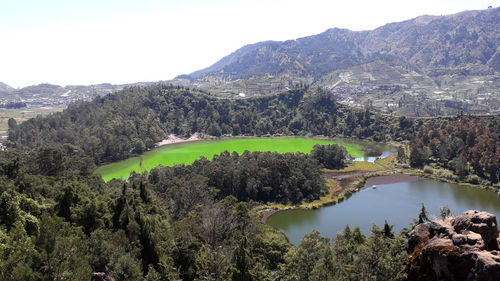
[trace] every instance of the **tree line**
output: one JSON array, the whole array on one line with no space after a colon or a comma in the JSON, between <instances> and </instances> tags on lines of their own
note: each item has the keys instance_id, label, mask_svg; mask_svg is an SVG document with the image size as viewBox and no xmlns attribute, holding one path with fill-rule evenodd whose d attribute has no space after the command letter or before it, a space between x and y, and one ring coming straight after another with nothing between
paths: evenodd
<instances>
[{"instance_id":1,"label":"tree line","mask_svg":"<svg viewBox=\"0 0 500 281\"><path fill-rule=\"evenodd\" d=\"M234 196L240 201L275 202L296 204L305 200L310 201L317 199L327 192L327 188L321 176L321 167L326 167L331 169L343 167L343 162L347 154L344 147L336 145L315 145L310 154L299 153L255 152L244 151L241 155L235 152L230 153L226 151L214 156L211 161L203 157L189 165L176 165L172 167L158 167L151 170L148 179L155 187L158 194L169 195L168 190L175 188L181 183L191 182L190 190L170 198L172 202L170 206L191 205L195 194L207 196L207 186L215 188L218 197ZM175 213L183 213L180 206ZM183 200L184 195L191 198Z\"/></svg>"},{"instance_id":2,"label":"tree line","mask_svg":"<svg viewBox=\"0 0 500 281\"><path fill-rule=\"evenodd\" d=\"M116 179L106 183L87 166L93 161L75 146L41 147L29 152L12 149L0 152L0 280L88 280L91 272L107 272L116 280L333 280L356 279L367 275L385 277L391 272L388 280L400 280L404 274L404 240L390 231L384 235L377 227L368 238L357 229L353 231L347 230L332 243L315 232L307 236L297 248L278 236L261 224L259 217L249 211L260 204L254 200L278 202L307 200L317 198L324 190L324 183L319 175L320 163L312 156L300 153L281 154L265 152L246 152L241 155L222 153L210 161L202 158L189 166L182 165L154 169L150 174L132 174L128 181ZM373 259L365 259L384 253L383 262L375 263ZM277 187L284 195L273 192ZM297 180L289 181L286 177L293 177Z\"/></svg>"},{"instance_id":3,"label":"tree line","mask_svg":"<svg viewBox=\"0 0 500 281\"><path fill-rule=\"evenodd\" d=\"M500 121L498 117L484 118L480 120L464 116L459 120L448 122L437 122L423 126L418 136L410 144L410 153L409 160L411 165L417 167L430 164L452 170L462 180L466 179L471 182L477 184L480 178L486 179L494 183L498 181L498 169L500 162Z\"/></svg>"},{"instance_id":4,"label":"tree line","mask_svg":"<svg viewBox=\"0 0 500 281\"><path fill-rule=\"evenodd\" d=\"M27 150L46 145L60 145L68 143L77 146L93 159L97 165L127 158L141 153L154 147L156 143L172 133L181 136L188 136L198 131L213 136L320 135L334 137L349 137L381 141L410 139L416 135L418 124L409 119L402 120L375 112L369 109L356 109L336 103L333 96L319 89L311 89L305 88L269 96L245 99L219 99L202 92L190 89L159 84L147 87L133 87L102 97L96 97L92 102L77 102L70 104L66 110L43 117L39 116L22 123L9 122L9 135L7 145Z\"/></svg>"}]
</instances>

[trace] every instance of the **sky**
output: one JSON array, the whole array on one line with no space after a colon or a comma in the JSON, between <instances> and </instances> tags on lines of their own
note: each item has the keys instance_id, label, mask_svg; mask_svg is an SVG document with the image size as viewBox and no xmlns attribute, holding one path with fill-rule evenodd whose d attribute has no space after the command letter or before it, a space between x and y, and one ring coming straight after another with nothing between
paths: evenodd
<instances>
[{"instance_id":1,"label":"sky","mask_svg":"<svg viewBox=\"0 0 500 281\"><path fill-rule=\"evenodd\" d=\"M179 75L205 68L245 45L267 40L287 40L317 34L334 27L356 30L370 30L388 23L406 20L422 15L445 15L467 10L485 9L489 6L499 7L500 0L343 0L254 0L248 1L230 0L25 0L0 0L0 81L15 87L47 83L62 85L85 85L103 83L117 84L150 81L169 80Z\"/></svg>"}]
</instances>

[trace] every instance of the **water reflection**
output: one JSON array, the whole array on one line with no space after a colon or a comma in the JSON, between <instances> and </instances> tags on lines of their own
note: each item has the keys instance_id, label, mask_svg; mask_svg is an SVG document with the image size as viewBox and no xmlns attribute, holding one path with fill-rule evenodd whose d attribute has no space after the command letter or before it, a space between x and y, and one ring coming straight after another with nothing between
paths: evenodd
<instances>
[{"instance_id":1,"label":"water reflection","mask_svg":"<svg viewBox=\"0 0 500 281\"><path fill-rule=\"evenodd\" d=\"M358 157L353 159L353 161L364 161L373 163L376 160L380 158L384 158L389 156L394 153L395 153L395 150L393 149L389 149L391 150L384 150L380 156L373 157L371 156Z\"/></svg>"},{"instance_id":2,"label":"water reflection","mask_svg":"<svg viewBox=\"0 0 500 281\"><path fill-rule=\"evenodd\" d=\"M400 231L403 227L407 227L412 220L418 216L422 201L430 213L438 217L440 207L448 205L452 212L457 214L470 209L477 209L500 215L500 200L496 193L447 183L442 183L431 180L420 180L420 181L382 185L378 185L376 189L369 188L356 193L349 199L339 204L314 210L298 210L276 213L268 219L268 224L281 230L287 235L292 243L297 244L304 235L315 229L321 232L322 236L332 237L348 224L352 227L359 226L364 233L368 234L374 222L381 227L386 219L391 224L395 224L395 230Z\"/></svg>"}]
</instances>

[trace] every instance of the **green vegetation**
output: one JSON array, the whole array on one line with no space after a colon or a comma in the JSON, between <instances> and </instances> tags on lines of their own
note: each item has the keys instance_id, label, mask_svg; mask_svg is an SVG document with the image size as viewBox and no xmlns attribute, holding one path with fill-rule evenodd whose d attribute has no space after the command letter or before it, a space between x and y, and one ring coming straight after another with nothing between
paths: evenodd
<instances>
[{"instance_id":1,"label":"green vegetation","mask_svg":"<svg viewBox=\"0 0 500 281\"><path fill-rule=\"evenodd\" d=\"M215 156L211 161L205 158L195 161L191 166L179 165L171 167L159 167L152 170L149 175L149 181L155 186L158 193L168 197L168 189L176 185L178 181L192 181L197 178L205 179L207 183L197 182L191 189L189 196L192 201L192 192L196 192L194 187L205 184L217 191L217 197L234 196L240 201L248 201L290 203L298 204L304 200L309 201L317 199L326 192L326 186L321 174L320 167L316 159L310 155L299 152L282 154L275 152L245 151L240 156L237 152L230 153L226 151ZM180 210L190 204L180 203L176 215L183 214ZM182 196L177 195L173 200L175 206Z\"/></svg>"},{"instance_id":2,"label":"green vegetation","mask_svg":"<svg viewBox=\"0 0 500 281\"><path fill-rule=\"evenodd\" d=\"M471 154L466 167L476 166L485 173L469 179L476 182L492 177L491 166L479 149L491 156L498 145L498 116L485 120L463 116L428 120L390 117L367 109L359 110L337 104L331 95L320 90L302 89L268 97L237 100L215 99L203 93L187 89L158 85L145 88L131 88L87 103L78 101L63 112L31 119L21 124L9 122L9 150L0 152L0 280L86 280L92 271L106 271L118 280L403 280L406 255L403 236L392 233L390 225L381 230L375 226L369 238L350 228L332 240L313 232L296 248L278 235L267 235L271 230L262 224L256 212L264 203L296 205L346 199L352 191L344 188L352 183L341 181L324 183L320 161L326 164L331 156L335 167L344 154L340 147L317 147L315 154L265 152L219 153L210 160L197 154L194 163L153 168L148 174L132 173L128 180L116 179L105 182L95 171L95 165L141 155L170 133L185 136L198 132L214 136L266 136L279 135L339 137L348 136L371 140L410 140L420 135L422 146L416 138L410 146L409 161L445 165L444 159L425 153L434 151L436 138L450 145L463 135L452 133L461 126L446 128L446 122L463 122L475 130L466 130L464 151ZM150 151L159 158L178 149L188 151L193 145L206 152L212 141L166 146L166 154ZM311 142L303 150L308 151L318 140L283 137L283 141ZM356 166L345 169L385 169L379 165ZM356 157L363 146L353 146L347 150ZM281 140L261 138L257 144L266 141L274 145ZM458 160L453 159L451 166L463 171ZM212 143L227 150L225 140ZM454 151L461 147L449 146L444 152ZM143 169L152 168L143 158ZM334 196L323 200L329 189ZM421 158L412 149L430 157ZM292 152L302 146L294 143ZM250 144L244 144L240 149L248 149ZM398 158L405 159L404 150ZM469 145L467 139L476 140Z\"/></svg>"},{"instance_id":3,"label":"green vegetation","mask_svg":"<svg viewBox=\"0 0 500 281\"><path fill-rule=\"evenodd\" d=\"M20 108L0 108L0 136L7 136L8 124L8 119L13 118L18 122L16 123L21 123L31 118L33 118L39 115L45 116L51 113L63 111L67 106L58 105L50 106L37 106L31 105L26 107Z\"/></svg>"},{"instance_id":4,"label":"green vegetation","mask_svg":"<svg viewBox=\"0 0 500 281\"><path fill-rule=\"evenodd\" d=\"M312 157L318 161L320 165L327 169L339 169L345 167L345 160L348 154L348 153L345 147L337 144L320 145L318 144L313 147L310 153Z\"/></svg>"},{"instance_id":5,"label":"green vegetation","mask_svg":"<svg viewBox=\"0 0 500 281\"><path fill-rule=\"evenodd\" d=\"M116 280L266 280L270 276L283 280L301 280L311 269L316 277L309 280L324 280L324 275L339 281L351 275L355 280L367 274L381 276L387 271L392 274L383 280L400 280L404 274L404 240L401 236L385 235L377 227L368 238L355 229L352 238L349 230L333 245L316 232L309 234L298 248L292 246L280 236L265 234L270 232L250 210L259 205L254 200L277 202L296 202L318 198L324 187L318 163L311 156L301 153L246 152L241 155L225 153L216 156L212 161L201 159L189 166L181 165L153 169L147 178L143 175L133 174L129 181L115 180L106 183L92 173L91 158L74 146L66 145L62 147L41 147L29 153L15 150L0 151L0 280L87 280L93 271L107 271ZM376 257L383 262L377 263L365 257Z\"/></svg>"},{"instance_id":6,"label":"green vegetation","mask_svg":"<svg viewBox=\"0 0 500 281\"><path fill-rule=\"evenodd\" d=\"M228 139L209 141L203 141L168 145L151 150L138 157L131 158L123 161L117 162L99 167L96 172L100 174L105 181L115 178L120 178L127 179L131 171L141 172L150 170L158 165L169 166L176 164L190 164L202 156L211 160L213 156L224 151L242 153L246 150L251 151L275 151L280 153L291 152L300 152L309 153L315 144L336 144L341 145L346 148L348 153L354 157L363 157L360 144L337 140L333 141L316 139L292 137L285 138L250 138Z\"/></svg>"},{"instance_id":7,"label":"green vegetation","mask_svg":"<svg viewBox=\"0 0 500 281\"><path fill-rule=\"evenodd\" d=\"M417 129L413 120L403 120L374 112L369 109L361 110L338 104L332 95L317 89L300 89L265 97L233 100L214 98L202 92L183 88L163 85L156 85L148 87L134 87L88 102L78 102L70 105L65 111L48 116L31 119L9 129L8 145L27 150L46 145L59 145L70 143L78 147L93 158L95 165L123 160L138 155L152 148L167 135L189 136L196 132L212 136L271 136L276 135L342 137L357 138L381 142L392 140L410 139L415 136Z\"/></svg>"},{"instance_id":8,"label":"green vegetation","mask_svg":"<svg viewBox=\"0 0 500 281\"><path fill-rule=\"evenodd\" d=\"M498 182L498 169L500 161L500 121L498 117L491 117L487 119L478 120L467 118L465 115L461 120L452 122L440 122L436 121L435 124L430 124L422 128L419 137L413 140L410 145L409 163L414 167L422 167L427 164L431 164L436 168L445 168L453 171L456 177L474 184L478 184L480 180L484 181L484 185L489 185ZM423 170L430 175L433 172L432 167L428 167Z\"/></svg>"},{"instance_id":9,"label":"green vegetation","mask_svg":"<svg viewBox=\"0 0 500 281\"><path fill-rule=\"evenodd\" d=\"M192 79L208 76L208 82L231 88L214 95L202 91L168 85L135 86L86 102L73 102L64 111L41 116L63 108L1 109L0 131L10 130L5 150L0 150L0 281L88 280L92 272L108 272L116 281L213 280L281 280L285 281L354 280L405 280L406 243L404 233L396 234L387 222L382 229L374 225L369 236L348 227L330 240L313 230L296 248L262 222L259 211L270 206L303 206L312 208L347 199L364 180L356 177L325 181L324 176L390 169L405 161L415 167L424 167L425 175L486 185L498 182L497 170L500 159L500 116L459 116L419 119L404 117L454 113L464 111L479 113L498 110L498 95L498 9L464 12L459 16L421 19L385 25L374 31L353 32L335 28L317 36L283 42L266 42L248 46L207 70L193 74ZM361 157L362 144L305 138L310 136L354 138L379 142L393 141L410 145L399 149L397 155L371 163L344 163L345 153ZM70 90L82 98L88 98L86 87L65 88L46 84L16 90L0 83L3 94L37 102L47 98L58 101ZM197 133L223 139L153 148L169 134L185 137ZM247 98L223 99L240 92L269 96ZM90 95L111 91L116 86L96 85ZM404 115L397 117L377 112L374 107ZM419 221L427 221L426 209L422 206ZM364 108L346 106L352 102L366 104ZM203 89L220 89L201 83ZM443 208L441 215L445 217L451 213ZM102 167L96 173L96 166L116 162ZM227 140L223 137L248 137Z\"/></svg>"},{"instance_id":10,"label":"green vegetation","mask_svg":"<svg viewBox=\"0 0 500 281\"><path fill-rule=\"evenodd\" d=\"M406 276L405 269L405 240L402 234L395 236L392 230L393 226L386 223L383 229L374 225L368 238L357 228L352 229L348 226L333 239L333 247L330 243L330 239L323 237L316 231L307 234L297 247L291 248L285 256L285 269L287 273L283 280L405 280Z\"/></svg>"}]
</instances>

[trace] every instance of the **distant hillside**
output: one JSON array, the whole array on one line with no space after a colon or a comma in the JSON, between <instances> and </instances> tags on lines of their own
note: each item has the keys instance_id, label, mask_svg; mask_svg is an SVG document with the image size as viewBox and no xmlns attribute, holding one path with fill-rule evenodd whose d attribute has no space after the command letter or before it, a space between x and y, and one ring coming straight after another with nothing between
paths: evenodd
<instances>
[{"instance_id":1,"label":"distant hillside","mask_svg":"<svg viewBox=\"0 0 500 281\"><path fill-rule=\"evenodd\" d=\"M357 32L334 28L317 35L282 42L268 41L246 46L225 57L208 68L178 77L179 83L187 83L217 93L244 93L248 95L267 94L300 84L310 84L328 89L346 102L355 104L372 105L378 108L402 114L419 115L452 114L460 110L468 112L485 113L500 110L500 32L500 8L477 11L468 11L448 16L422 16L411 20L388 24L374 30ZM422 105L422 112L411 112L406 108L408 100Z\"/></svg>"},{"instance_id":2,"label":"distant hillside","mask_svg":"<svg viewBox=\"0 0 500 281\"><path fill-rule=\"evenodd\" d=\"M73 103L66 110L41 118L33 118L9 129L8 145L29 150L46 145L61 145L67 143L77 146L93 157L96 164L115 161L134 156L154 147L156 143L162 140L168 135L189 136L196 132L217 137L222 136L309 135L361 138L382 141L412 139L415 135L416 129L413 122L368 110L362 110L338 104L330 94L317 89L307 89L293 90L264 97L241 99L219 99L197 90L160 84L146 87L131 87L91 101Z\"/></svg>"},{"instance_id":3,"label":"distant hillside","mask_svg":"<svg viewBox=\"0 0 500 281\"><path fill-rule=\"evenodd\" d=\"M2 82L0 82L0 98L5 98L9 97L10 93L15 89L10 86Z\"/></svg>"},{"instance_id":4,"label":"distant hillside","mask_svg":"<svg viewBox=\"0 0 500 281\"><path fill-rule=\"evenodd\" d=\"M28 86L19 89L15 89L5 84L0 82L0 103L9 103L22 101L27 104L36 105L66 105L75 100L82 100L87 101L96 96L103 96L110 93L121 90L127 87L139 85L146 86L153 83L146 82L117 85L107 83L92 85L69 85L64 87L46 83Z\"/></svg>"},{"instance_id":5,"label":"distant hillside","mask_svg":"<svg viewBox=\"0 0 500 281\"><path fill-rule=\"evenodd\" d=\"M0 82L0 92L10 92L14 90L15 89L10 86L2 82Z\"/></svg>"}]
</instances>

